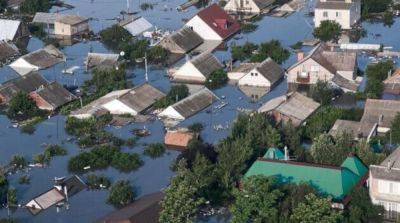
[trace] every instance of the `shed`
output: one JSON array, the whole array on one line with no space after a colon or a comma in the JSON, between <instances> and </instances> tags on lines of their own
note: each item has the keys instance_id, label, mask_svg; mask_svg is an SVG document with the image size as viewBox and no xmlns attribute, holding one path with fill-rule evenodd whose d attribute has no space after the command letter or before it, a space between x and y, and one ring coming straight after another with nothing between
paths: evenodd
<instances>
[{"instance_id":1,"label":"shed","mask_svg":"<svg viewBox=\"0 0 400 223\"><path fill-rule=\"evenodd\" d=\"M386 93L399 95L400 93L400 68L399 68L385 80L384 81L384 92Z\"/></svg>"},{"instance_id":2,"label":"shed","mask_svg":"<svg viewBox=\"0 0 400 223\"><path fill-rule=\"evenodd\" d=\"M32 23L42 24L51 25L54 29L54 24L57 19L57 17L61 17L61 15L56 13L49 13L41 12L37 12L34 17L32 21Z\"/></svg>"},{"instance_id":3,"label":"shed","mask_svg":"<svg viewBox=\"0 0 400 223\"><path fill-rule=\"evenodd\" d=\"M332 136L336 136L340 134L346 133L351 135L355 140L364 139L368 139L368 141L371 137L376 136L377 130L377 125L372 123L365 123L354 121L346 120L342 120L338 119L328 133L332 135Z\"/></svg>"},{"instance_id":4,"label":"shed","mask_svg":"<svg viewBox=\"0 0 400 223\"><path fill-rule=\"evenodd\" d=\"M166 119L169 119L182 121L190 117L204 109L212 104L216 100L220 99L211 91L207 88L203 88L203 89L183 99L168 107L159 114L159 117Z\"/></svg>"},{"instance_id":5,"label":"shed","mask_svg":"<svg viewBox=\"0 0 400 223\"><path fill-rule=\"evenodd\" d=\"M125 29L133 36L138 36L147 31L148 31L153 28L153 25L149 22L143 17L131 17L127 19L120 22L119 25Z\"/></svg>"},{"instance_id":6,"label":"shed","mask_svg":"<svg viewBox=\"0 0 400 223\"><path fill-rule=\"evenodd\" d=\"M203 39L195 32L191 29L187 27L184 27L178 31L171 34L160 41L159 45L166 49L172 53L179 54L184 54L192 50L198 46L203 43Z\"/></svg>"},{"instance_id":7,"label":"shed","mask_svg":"<svg viewBox=\"0 0 400 223\"><path fill-rule=\"evenodd\" d=\"M187 130L183 130L177 129L179 130L173 130L167 131L164 138L164 142L167 147L171 149L176 149L181 150L186 149L189 143L195 136L195 134L194 133Z\"/></svg>"},{"instance_id":8,"label":"shed","mask_svg":"<svg viewBox=\"0 0 400 223\"><path fill-rule=\"evenodd\" d=\"M43 48L27 54L14 61L10 66L12 68L21 75L24 75L30 72L48 68L64 61L66 61L66 57L62 52L52 45L48 45Z\"/></svg>"},{"instance_id":9,"label":"shed","mask_svg":"<svg viewBox=\"0 0 400 223\"><path fill-rule=\"evenodd\" d=\"M118 54L114 54L94 53L88 53L88 55L85 62L86 66L86 70L89 70L94 68L99 69L105 69L114 68L118 66L119 65L118 58L119 60L119 56Z\"/></svg>"},{"instance_id":10,"label":"shed","mask_svg":"<svg viewBox=\"0 0 400 223\"><path fill-rule=\"evenodd\" d=\"M77 97L71 93L62 86L56 82L53 82L40 88L35 91L34 91L29 94L31 98L35 101L37 106L39 109L53 111L65 104L66 104L76 99L77 99Z\"/></svg>"},{"instance_id":11,"label":"shed","mask_svg":"<svg viewBox=\"0 0 400 223\"><path fill-rule=\"evenodd\" d=\"M58 18L57 18L54 24L54 33L55 35L64 36L73 36L81 34L86 33L89 31L89 22L88 24L89 19L81 16L75 15L64 15Z\"/></svg>"},{"instance_id":12,"label":"shed","mask_svg":"<svg viewBox=\"0 0 400 223\"><path fill-rule=\"evenodd\" d=\"M396 116L400 111L400 101L394 100L367 99L365 103L364 113L360 122L364 123L377 124L378 126L378 133L385 133L390 131L392 121L393 121Z\"/></svg>"},{"instance_id":13,"label":"shed","mask_svg":"<svg viewBox=\"0 0 400 223\"><path fill-rule=\"evenodd\" d=\"M219 61L213 54L209 53L203 53L193 58L192 60L188 61L174 73L172 77L174 82L179 82L203 84L210 75L214 72L218 70L223 68L223 65Z\"/></svg>"}]
</instances>

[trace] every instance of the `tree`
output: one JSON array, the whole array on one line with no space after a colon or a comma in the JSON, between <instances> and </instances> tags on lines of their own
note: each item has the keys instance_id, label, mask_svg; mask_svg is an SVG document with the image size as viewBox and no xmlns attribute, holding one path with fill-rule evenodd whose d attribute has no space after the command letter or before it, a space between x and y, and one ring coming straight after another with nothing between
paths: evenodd
<instances>
[{"instance_id":1,"label":"tree","mask_svg":"<svg viewBox=\"0 0 400 223\"><path fill-rule=\"evenodd\" d=\"M385 12L391 4L392 0L362 0L362 17L365 18L369 17L370 13L378 13Z\"/></svg>"},{"instance_id":2,"label":"tree","mask_svg":"<svg viewBox=\"0 0 400 223\"><path fill-rule=\"evenodd\" d=\"M341 221L342 217L342 212L331 209L331 199L327 198L319 198L314 194L309 194L305 196L305 201L301 203L293 210L293 214L291 216L291 220L295 222L302 223L313 223L317 222L328 223L336 223Z\"/></svg>"},{"instance_id":3,"label":"tree","mask_svg":"<svg viewBox=\"0 0 400 223\"><path fill-rule=\"evenodd\" d=\"M337 42L339 39L341 32L341 25L335 21L327 20L325 20L321 22L320 26L314 29L314 31L313 35L317 38L318 38L322 41L326 42L331 41Z\"/></svg>"},{"instance_id":4,"label":"tree","mask_svg":"<svg viewBox=\"0 0 400 223\"><path fill-rule=\"evenodd\" d=\"M10 101L9 104L7 112L7 116L11 119L28 119L36 116L39 114L39 110L36 105L36 104L28 95L28 94L21 92L19 92L13 96Z\"/></svg>"},{"instance_id":5,"label":"tree","mask_svg":"<svg viewBox=\"0 0 400 223\"><path fill-rule=\"evenodd\" d=\"M124 207L125 206L133 202L136 196L135 192L129 181L125 180L120 180L122 181L117 181L111 188L109 195L106 202L118 208Z\"/></svg>"},{"instance_id":6,"label":"tree","mask_svg":"<svg viewBox=\"0 0 400 223\"><path fill-rule=\"evenodd\" d=\"M246 42L244 45L240 46L232 46L231 48L231 52L232 60L238 60L243 61L251 57L251 56L256 49L257 51L258 46L255 44L250 42Z\"/></svg>"},{"instance_id":7,"label":"tree","mask_svg":"<svg viewBox=\"0 0 400 223\"><path fill-rule=\"evenodd\" d=\"M157 108L165 108L172 104L173 104L178 101L181 100L189 95L189 90L187 86L183 84L178 84L180 85L173 85L165 98L161 99L156 102L154 106Z\"/></svg>"},{"instance_id":8,"label":"tree","mask_svg":"<svg viewBox=\"0 0 400 223\"><path fill-rule=\"evenodd\" d=\"M6 200L7 192L9 187L9 183L6 177L2 175L0 175L0 203L2 203L3 204Z\"/></svg>"},{"instance_id":9,"label":"tree","mask_svg":"<svg viewBox=\"0 0 400 223\"><path fill-rule=\"evenodd\" d=\"M353 146L352 144L353 140L350 134L344 133L332 138L329 134L322 134L314 140L310 151L312 156L315 163L333 165L338 166L342 164L342 163L351 152L353 152Z\"/></svg>"},{"instance_id":10,"label":"tree","mask_svg":"<svg viewBox=\"0 0 400 223\"><path fill-rule=\"evenodd\" d=\"M376 99L381 97L383 89L383 80L385 80L390 72L394 70L394 65L393 61L390 60L386 61L382 61L377 64L367 66L366 73L368 80L364 91L367 97Z\"/></svg>"},{"instance_id":11,"label":"tree","mask_svg":"<svg viewBox=\"0 0 400 223\"><path fill-rule=\"evenodd\" d=\"M368 190L364 187L356 187L348 194L351 198L345 213L345 222L352 223L359 223L378 222L382 222L383 218L383 211L384 213L383 207L372 204L369 194Z\"/></svg>"},{"instance_id":12,"label":"tree","mask_svg":"<svg viewBox=\"0 0 400 223\"><path fill-rule=\"evenodd\" d=\"M150 158L154 158L161 157L165 152L165 148L164 144L160 143L152 143L148 145L147 145L144 150L143 154L152 157Z\"/></svg>"},{"instance_id":13,"label":"tree","mask_svg":"<svg viewBox=\"0 0 400 223\"><path fill-rule=\"evenodd\" d=\"M7 204L10 208L11 206L15 207L16 206L18 202L17 197L17 190L14 188L9 188L7 192Z\"/></svg>"},{"instance_id":14,"label":"tree","mask_svg":"<svg viewBox=\"0 0 400 223\"><path fill-rule=\"evenodd\" d=\"M396 144L400 144L400 113L397 113L391 124L391 131L387 134L391 134L387 137L391 138L392 143Z\"/></svg>"},{"instance_id":15,"label":"tree","mask_svg":"<svg viewBox=\"0 0 400 223\"><path fill-rule=\"evenodd\" d=\"M258 47L258 52L251 57L251 61L254 62L261 62L268 58L269 57L273 59L276 63L281 64L286 61L289 57L290 53L287 49L283 48L279 40L271 40L271 41L260 44L259 49Z\"/></svg>"},{"instance_id":16,"label":"tree","mask_svg":"<svg viewBox=\"0 0 400 223\"><path fill-rule=\"evenodd\" d=\"M294 183L287 183L280 186L279 189L284 195L280 200L279 205L279 222L291 222L289 221L291 214L292 216L293 211L299 204L299 203L303 202L306 195L311 194L317 194L317 190L309 184L305 183L296 184Z\"/></svg>"},{"instance_id":17,"label":"tree","mask_svg":"<svg viewBox=\"0 0 400 223\"><path fill-rule=\"evenodd\" d=\"M99 33L102 40L107 46L112 48L114 49L119 48L121 43L127 42L131 40L132 39L132 35L120 25L115 24L115 25L103 30Z\"/></svg>"},{"instance_id":18,"label":"tree","mask_svg":"<svg viewBox=\"0 0 400 223\"><path fill-rule=\"evenodd\" d=\"M18 169L23 169L27 166L28 162L26 160L23 156L16 155L14 156L13 156L10 162L10 166L11 165Z\"/></svg>"},{"instance_id":19,"label":"tree","mask_svg":"<svg viewBox=\"0 0 400 223\"><path fill-rule=\"evenodd\" d=\"M311 98L318 102L322 105L327 105L331 104L332 100L332 99L335 95L334 88L327 82L318 80L316 84L311 86L310 93Z\"/></svg>"},{"instance_id":20,"label":"tree","mask_svg":"<svg viewBox=\"0 0 400 223\"><path fill-rule=\"evenodd\" d=\"M0 0L0 13L4 12L7 7L7 0Z\"/></svg>"},{"instance_id":21,"label":"tree","mask_svg":"<svg viewBox=\"0 0 400 223\"><path fill-rule=\"evenodd\" d=\"M227 83L228 79L227 74L223 69L219 69L210 74L207 78L205 83L208 88L212 89L216 89L223 86Z\"/></svg>"},{"instance_id":22,"label":"tree","mask_svg":"<svg viewBox=\"0 0 400 223\"><path fill-rule=\"evenodd\" d=\"M361 140L355 147L355 150L357 155L363 162L366 166L374 165L378 165L386 158L386 154L382 153L375 153L371 147L370 143L365 140Z\"/></svg>"},{"instance_id":23,"label":"tree","mask_svg":"<svg viewBox=\"0 0 400 223\"><path fill-rule=\"evenodd\" d=\"M37 12L48 12L50 9L52 5L51 6L50 0L27 0L23 1L20 7L20 11L23 13L34 15Z\"/></svg>"},{"instance_id":24,"label":"tree","mask_svg":"<svg viewBox=\"0 0 400 223\"><path fill-rule=\"evenodd\" d=\"M165 196L161 203L162 210L160 214L160 219L158 220L162 223L168 223L172 222L177 223L191 223L194 219L199 208L205 202L204 198L198 196L199 189L197 184L194 184L190 181L191 177L187 177L192 173L186 168L185 160L181 160L178 165L177 175L171 179L170 185L165 190Z\"/></svg>"},{"instance_id":25,"label":"tree","mask_svg":"<svg viewBox=\"0 0 400 223\"><path fill-rule=\"evenodd\" d=\"M203 129L204 127L202 123L197 122L195 123L194 123L188 126L188 129L193 132L196 133L200 133Z\"/></svg>"},{"instance_id":26,"label":"tree","mask_svg":"<svg viewBox=\"0 0 400 223\"><path fill-rule=\"evenodd\" d=\"M283 195L281 191L275 187L276 182L274 178L268 178L264 176L254 176L243 180L242 190L235 189L234 192L235 201L231 208L231 211L233 216L231 222L235 223L250 222L273 222L277 221L279 215L277 206L280 199Z\"/></svg>"}]
</instances>

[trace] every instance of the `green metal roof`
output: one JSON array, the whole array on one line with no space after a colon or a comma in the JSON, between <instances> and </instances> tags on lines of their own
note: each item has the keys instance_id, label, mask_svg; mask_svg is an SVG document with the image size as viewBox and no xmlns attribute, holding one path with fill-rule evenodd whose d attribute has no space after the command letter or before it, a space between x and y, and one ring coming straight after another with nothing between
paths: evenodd
<instances>
[{"instance_id":1,"label":"green metal roof","mask_svg":"<svg viewBox=\"0 0 400 223\"><path fill-rule=\"evenodd\" d=\"M308 183L316 188L321 194L332 197L339 200L343 198L359 181L364 174L368 171L367 167L355 156L346 159L342 165L342 167L333 167L304 163L289 161L284 161L265 159L258 159L250 168L244 176L248 177L256 175L275 176L278 178L278 182L283 183L289 182L296 183Z\"/></svg>"},{"instance_id":2,"label":"green metal roof","mask_svg":"<svg viewBox=\"0 0 400 223\"><path fill-rule=\"evenodd\" d=\"M280 149L276 148L269 148L265 154L263 158L268 159L275 159L282 160L284 159L284 155Z\"/></svg>"}]
</instances>

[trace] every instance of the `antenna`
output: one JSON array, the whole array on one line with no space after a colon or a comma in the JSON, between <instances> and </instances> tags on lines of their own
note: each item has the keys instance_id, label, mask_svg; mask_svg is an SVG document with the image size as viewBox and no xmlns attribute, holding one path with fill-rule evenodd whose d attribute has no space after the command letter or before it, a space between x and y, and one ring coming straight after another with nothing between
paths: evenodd
<instances>
[{"instance_id":1,"label":"antenna","mask_svg":"<svg viewBox=\"0 0 400 223\"><path fill-rule=\"evenodd\" d=\"M147 54L145 51L145 58L144 56L145 64L145 79L147 83L148 81L148 73L147 58Z\"/></svg>"},{"instance_id":2,"label":"antenna","mask_svg":"<svg viewBox=\"0 0 400 223\"><path fill-rule=\"evenodd\" d=\"M127 0L127 14L130 14L130 0Z\"/></svg>"}]
</instances>

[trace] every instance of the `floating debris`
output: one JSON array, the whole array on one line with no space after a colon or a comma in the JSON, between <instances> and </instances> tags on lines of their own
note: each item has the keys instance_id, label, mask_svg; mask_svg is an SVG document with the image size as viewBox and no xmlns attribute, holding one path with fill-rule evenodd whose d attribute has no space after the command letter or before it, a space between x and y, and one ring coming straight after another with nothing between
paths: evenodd
<instances>
[{"instance_id":1,"label":"floating debris","mask_svg":"<svg viewBox=\"0 0 400 223\"><path fill-rule=\"evenodd\" d=\"M147 128L144 128L140 129L134 129L132 130L132 134L133 134L139 137L145 137L150 135L151 134L150 130L146 129Z\"/></svg>"}]
</instances>

